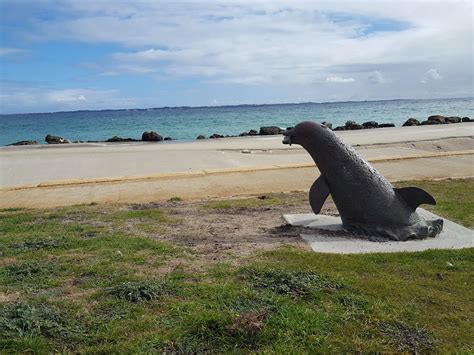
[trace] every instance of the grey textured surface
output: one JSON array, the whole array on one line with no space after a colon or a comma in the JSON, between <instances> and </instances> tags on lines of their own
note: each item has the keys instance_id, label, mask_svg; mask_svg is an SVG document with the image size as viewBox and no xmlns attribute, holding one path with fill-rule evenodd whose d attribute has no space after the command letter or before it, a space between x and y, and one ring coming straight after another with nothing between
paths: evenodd
<instances>
[{"instance_id":1,"label":"grey textured surface","mask_svg":"<svg viewBox=\"0 0 474 355\"><path fill-rule=\"evenodd\" d=\"M86 144L23 146L0 147L0 188L62 180L89 179L106 177L139 176L151 174L227 168L252 167L264 165L300 163L308 163L312 160L300 146L282 146L280 136L247 137L201 140L187 142L177 141L154 143L145 142ZM445 139L449 137L468 137L474 135L474 123L461 123L449 125L432 125L349 131L340 131L336 134L347 143L355 146L413 141L418 142L435 139ZM407 170L401 170L396 166L390 169L390 174L397 177L418 178L473 175L472 158L467 157L463 159L449 157L438 163L434 164L427 159L417 162ZM385 148L380 146L363 148L362 154L365 158L414 155L421 153L418 148L410 146ZM458 147L452 150L473 149L474 145L470 143L463 147ZM243 154L241 150L248 150L252 154Z\"/></svg>"},{"instance_id":2,"label":"grey textured surface","mask_svg":"<svg viewBox=\"0 0 474 355\"><path fill-rule=\"evenodd\" d=\"M350 146L346 144L329 129L320 123L309 121L299 123L294 128L284 132L284 144L299 144L309 153L320 171L321 175L310 189L309 197L311 206L314 212L318 213L326 198L331 195L339 212L344 228L352 232L392 240L422 239L438 235L443 227L443 219L425 220L416 213L416 209L421 203L435 204L435 200L427 192L413 187L394 189L388 181Z\"/></svg>"},{"instance_id":3,"label":"grey textured surface","mask_svg":"<svg viewBox=\"0 0 474 355\"><path fill-rule=\"evenodd\" d=\"M309 244L314 252L343 254L372 253L409 252L422 251L430 249L457 249L470 248L474 247L474 231L444 218L444 228L438 237L421 240L375 242L362 239L357 239L349 235L344 236L342 222L339 217L323 215L307 214L288 214L283 216L287 223L292 225L310 228L307 233L300 234ZM435 219L440 217L432 213L421 208L417 208L417 213L422 217L428 219Z\"/></svg>"}]
</instances>

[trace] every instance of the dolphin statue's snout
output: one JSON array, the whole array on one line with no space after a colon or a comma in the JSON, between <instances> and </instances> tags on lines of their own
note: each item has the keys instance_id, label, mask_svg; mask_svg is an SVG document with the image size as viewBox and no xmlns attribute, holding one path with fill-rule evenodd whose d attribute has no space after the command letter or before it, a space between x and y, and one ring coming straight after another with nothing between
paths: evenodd
<instances>
[{"instance_id":1,"label":"dolphin statue's snout","mask_svg":"<svg viewBox=\"0 0 474 355\"><path fill-rule=\"evenodd\" d=\"M292 129L288 130L286 130L283 134L284 137L282 142L283 144L287 144L291 146L292 142L291 138L292 134L291 136Z\"/></svg>"},{"instance_id":2,"label":"dolphin statue's snout","mask_svg":"<svg viewBox=\"0 0 474 355\"><path fill-rule=\"evenodd\" d=\"M284 136L282 143L285 144L287 144L291 146L291 137L289 136Z\"/></svg>"}]
</instances>

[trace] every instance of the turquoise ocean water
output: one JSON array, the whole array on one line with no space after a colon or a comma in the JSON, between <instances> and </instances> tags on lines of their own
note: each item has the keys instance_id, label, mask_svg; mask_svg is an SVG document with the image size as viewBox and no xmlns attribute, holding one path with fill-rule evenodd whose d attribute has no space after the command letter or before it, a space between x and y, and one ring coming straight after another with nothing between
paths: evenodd
<instances>
[{"instance_id":1,"label":"turquoise ocean water","mask_svg":"<svg viewBox=\"0 0 474 355\"><path fill-rule=\"evenodd\" d=\"M474 98L457 99L405 100L323 103L312 103L265 105L223 106L219 107L135 109L124 110L86 111L48 113L14 114L0 115L0 145L5 145L22 140L36 140L43 144L46 134L58 135L71 140L105 140L113 136L128 137L140 139L143 132L153 130L158 132L163 136L169 136L175 139L194 139L201 134L208 136L214 133L225 135L237 135L244 131L270 125L285 127L292 126L301 121L306 120L329 121L335 126L342 125L349 119L360 123L373 120L382 123L393 123L400 127L410 116L424 121L428 116L437 114L449 116L474 117Z\"/></svg>"}]
</instances>

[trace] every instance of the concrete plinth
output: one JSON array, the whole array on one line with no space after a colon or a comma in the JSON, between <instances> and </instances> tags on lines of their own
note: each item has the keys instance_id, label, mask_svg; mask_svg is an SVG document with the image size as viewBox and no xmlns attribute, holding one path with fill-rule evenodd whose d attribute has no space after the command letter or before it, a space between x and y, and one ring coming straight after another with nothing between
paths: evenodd
<instances>
[{"instance_id":1,"label":"concrete plinth","mask_svg":"<svg viewBox=\"0 0 474 355\"><path fill-rule=\"evenodd\" d=\"M374 253L405 252L423 251L430 249L460 249L474 247L474 231L444 218L444 225L442 233L434 238L430 238L422 240L412 240L401 242L390 241L386 242L376 242L368 240L354 238L349 235L344 236L343 233L338 233L334 236L332 232L344 232L340 218L333 216L309 214L288 214L283 216L287 223L296 226L306 227L309 228L307 233L300 234L310 245L313 251L324 253L350 254L357 253ZM422 217L429 220L443 218L421 208L416 209ZM314 228L314 232L310 230Z\"/></svg>"}]
</instances>

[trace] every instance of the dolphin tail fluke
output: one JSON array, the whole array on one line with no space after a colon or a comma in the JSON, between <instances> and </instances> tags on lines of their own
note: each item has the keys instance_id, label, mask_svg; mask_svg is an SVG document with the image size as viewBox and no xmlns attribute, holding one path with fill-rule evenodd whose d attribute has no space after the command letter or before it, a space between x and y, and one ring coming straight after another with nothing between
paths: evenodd
<instances>
[{"instance_id":1,"label":"dolphin tail fluke","mask_svg":"<svg viewBox=\"0 0 474 355\"><path fill-rule=\"evenodd\" d=\"M419 188L415 187L405 187L403 188L394 188L394 190L406 203L413 211L421 204L427 204L436 205L436 201L430 194L423 190Z\"/></svg>"},{"instance_id":2,"label":"dolphin tail fluke","mask_svg":"<svg viewBox=\"0 0 474 355\"><path fill-rule=\"evenodd\" d=\"M309 194L309 200L311 207L315 214L319 214L324 203L330 193L329 187L323 175L320 176L313 184L310 189Z\"/></svg>"}]
</instances>

